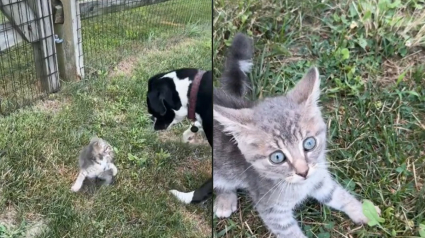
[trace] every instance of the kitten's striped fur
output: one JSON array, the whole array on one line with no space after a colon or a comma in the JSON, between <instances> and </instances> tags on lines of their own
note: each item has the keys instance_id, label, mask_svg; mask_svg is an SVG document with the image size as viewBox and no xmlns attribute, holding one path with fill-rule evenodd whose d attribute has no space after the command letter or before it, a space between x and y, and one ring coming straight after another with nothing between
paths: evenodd
<instances>
[{"instance_id":1,"label":"kitten's striped fur","mask_svg":"<svg viewBox=\"0 0 425 238\"><path fill-rule=\"evenodd\" d=\"M214 118L213 167L214 188L216 195L214 206L214 212L217 217L229 217L237 208L236 189L244 189L248 191L260 216L272 233L281 238L295 237L293 238L305 237L293 215L293 209L307 198L311 197L333 208L344 212L356 223L367 223L367 218L363 215L362 204L346 190L333 180L328 170L325 153L326 149L326 125L322 117L317 101L320 95L320 86L319 74L317 68L312 68L296 86L284 96L266 98L262 101L252 102L241 97L248 89L236 89L237 86L244 87L249 80L243 72L246 68L236 61L228 63L223 78L225 82L224 87L229 87L214 92ZM239 33L232 44L233 55L244 55L244 60L248 62L246 55L251 53L250 40ZM282 158L282 162L274 163ZM235 80L234 84L228 81ZM232 59L238 60L236 56Z\"/></svg>"},{"instance_id":2,"label":"kitten's striped fur","mask_svg":"<svg viewBox=\"0 0 425 238\"><path fill-rule=\"evenodd\" d=\"M91 138L89 145L84 148L81 152L79 158L79 166L80 170L78 176L71 189L72 191L76 192L80 190L86 177L91 179L98 178L104 180L104 185L109 185L112 181L114 175L115 177L118 171L116 167L113 163L114 155L113 149L110 144L106 141L100 138Z\"/></svg>"}]
</instances>

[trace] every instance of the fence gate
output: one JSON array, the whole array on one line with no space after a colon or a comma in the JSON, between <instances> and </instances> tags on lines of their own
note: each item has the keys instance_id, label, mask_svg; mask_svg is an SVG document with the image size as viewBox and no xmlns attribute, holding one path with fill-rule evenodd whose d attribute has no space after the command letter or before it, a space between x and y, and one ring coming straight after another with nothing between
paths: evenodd
<instances>
[{"instance_id":1,"label":"fence gate","mask_svg":"<svg viewBox=\"0 0 425 238\"><path fill-rule=\"evenodd\" d=\"M56 53L54 33L52 19L52 13L50 0L0 0L0 99L0 114L7 114L19 107L29 103L35 99L41 97L47 93L57 92L60 86Z\"/></svg>"}]
</instances>

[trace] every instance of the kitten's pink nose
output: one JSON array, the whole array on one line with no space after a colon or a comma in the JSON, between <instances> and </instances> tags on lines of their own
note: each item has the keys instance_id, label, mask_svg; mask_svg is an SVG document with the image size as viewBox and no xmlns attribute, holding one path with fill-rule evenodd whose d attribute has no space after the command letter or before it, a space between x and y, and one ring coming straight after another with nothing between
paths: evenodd
<instances>
[{"instance_id":1,"label":"kitten's pink nose","mask_svg":"<svg viewBox=\"0 0 425 238\"><path fill-rule=\"evenodd\" d=\"M306 178L308 174L309 169L307 168L306 170L298 172L296 172L296 174L306 179Z\"/></svg>"}]
</instances>

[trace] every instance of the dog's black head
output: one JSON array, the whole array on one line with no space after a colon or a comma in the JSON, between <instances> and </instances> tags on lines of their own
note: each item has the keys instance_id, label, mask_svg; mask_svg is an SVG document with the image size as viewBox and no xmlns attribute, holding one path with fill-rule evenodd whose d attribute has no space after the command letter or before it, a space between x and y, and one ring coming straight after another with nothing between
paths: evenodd
<instances>
[{"instance_id":1,"label":"dog's black head","mask_svg":"<svg viewBox=\"0 0 425 238\"><path fill-rule=\"evenodd\" d=\"M167 77L163 77L165 74L160 74L152 77L149 81L147 98L147 102L148 112L152 115L151 118L154 122L154 130L163 130L168 128L172 124L175 119L176 115L174 110L178 110L182 105L175 85L172 78Z\"/></svg>"}]
</instances>

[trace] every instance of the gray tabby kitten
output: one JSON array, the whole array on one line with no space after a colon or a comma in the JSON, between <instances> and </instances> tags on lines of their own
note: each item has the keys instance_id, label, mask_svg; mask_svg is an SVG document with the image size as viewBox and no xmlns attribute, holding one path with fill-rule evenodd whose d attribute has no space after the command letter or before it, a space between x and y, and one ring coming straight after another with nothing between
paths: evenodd
<instances>
[{"instance_id":1,"label":"gray tabby kitten","mask_svg":"<svg viewBox=\"0 0 425 238\"><path fill-rule=\"evenodd\" d=\"M94 179L99 178L103 180L105 185L109 185L112 181L114 175L115 177L118 171L116 167L113 163L114 154L112 146L106 141L100 138L91 138L89 145L84 148L80 153L79 159L79 163L80 171L77 179L71 189L74 193L75 192L79 191L82 186L85 179L86 178Z\"/></svg>"},{"instance_id":2,"label":"gray tabby kitten","mask_svg":"<svg viewBox=\"0 0 425 238\"><path fill-rule=\"evenodd\" d=\"M214 91L214 117L213 168L214 188L216 192L214 210L216 217L229 217L237 208L237 189L244 189L248 191L260 216L270 231L278 237L305 237L293 216L293 209L307 198L312 197L333 208L344 212L356 223L367 223L367 219L363 213L361 203L333 179L328 171L326 159L326 126L317 103L320 93L319 71L313 67L286 95L268 98L255 102L248 101L242 97L248 90L248 79L246 75L249 71L252 54L252 42L243 35L237 34L232 44L222 79L222 87Z\"/></svg>"}]
</instances>

